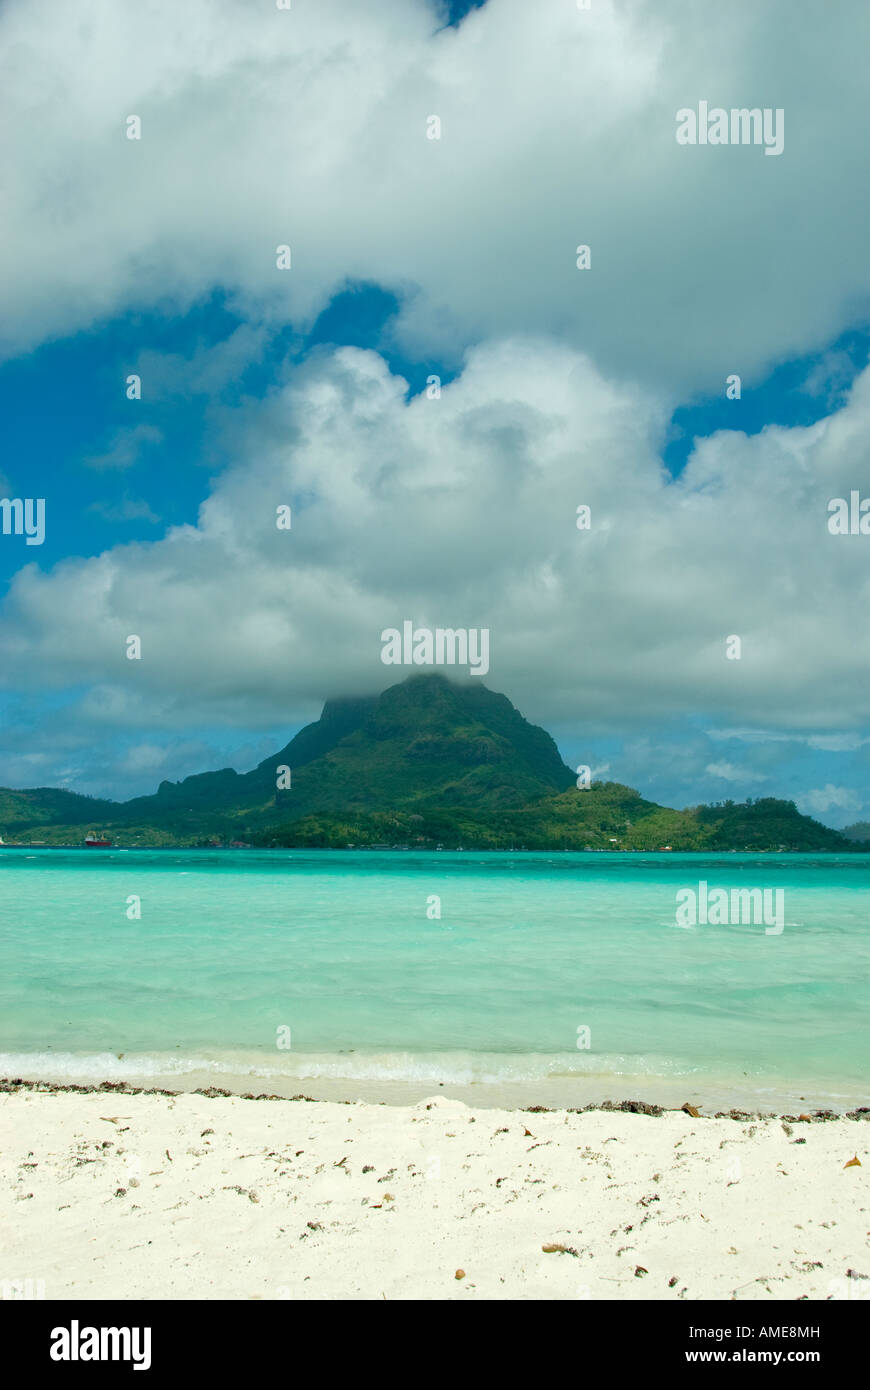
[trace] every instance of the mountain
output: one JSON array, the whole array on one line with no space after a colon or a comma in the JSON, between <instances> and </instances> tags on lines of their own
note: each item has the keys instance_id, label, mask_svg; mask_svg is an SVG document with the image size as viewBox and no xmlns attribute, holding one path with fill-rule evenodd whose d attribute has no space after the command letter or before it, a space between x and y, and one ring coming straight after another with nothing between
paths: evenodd
<instances>
[{"instance_id":1,"label":"mountain","mask_svg":"<svg viewBox=\"0 0 870 1390\"><path fill-rule=\"evenodd\" d=\"M598 783L579 791L550 734L526 721L507 698L478 683L456 684L439 674L414 675L377 696L328 700L319 719L301 730L285 747L244 775L228 768L161 784L155 794L120 803L87 798L65 790L0 791L0 829L7 841L22 838L48 844L80 844L86 829L107 830L119 845L203 844L236 841L269 846L356 847L376 846L557 849L741 849L850 850L858 846L800 813L791 802L771 799L678 811L660 806L619 783ZM281 786L281 769L289 769L290 787Z\"/></svg>"}]
</instances>

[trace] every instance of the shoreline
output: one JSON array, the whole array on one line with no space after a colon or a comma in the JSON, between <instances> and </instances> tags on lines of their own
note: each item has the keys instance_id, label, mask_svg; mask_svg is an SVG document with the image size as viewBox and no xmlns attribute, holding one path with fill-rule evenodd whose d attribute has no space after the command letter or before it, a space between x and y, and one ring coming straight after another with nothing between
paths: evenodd
<instances>
[{"instance_id":1,"label":"shoreline","mask_svg":"<svg viewBox=\"0 0 870 1390\"><path fill-rule=\"evenodd\" d=\"M629 1113L655 1117L698 1110L698 1119L777 1120L794 1123L815 1123L839 1120L859 1123L870 1120L870 1104L838 1110L804 1101L788 1110L752 1108L735 1104L716 1109L690 1092L679 1104L675 1096L690 1089L677 1086L669 1100L631 1097L594 1099L575 1104L545 1104L529 1095L505 1103L509 1085L487 1086L485 1082L465 1085L440 1084L437 1093L432 1092L430 1083L390 1082L362 1083L335 1079L306 1082L304 1092L295 1089L300 1079L290 1077L281 1090L252 1090L213 1085L205 1074L191 1074L172 1087L154 1084L155 1078L80 1081L0 1076L0 1096L26 1092L44 1094L158 1096L175 1100L182 1096L293 1103L359 1105L399 1108L416 1105L433 1096L486 1111L492 1109L525 1114L546 1113L552 1114ZM517 1083L516 1089L526 1092L526 1083Z\"/></svg>"}]
</instances>

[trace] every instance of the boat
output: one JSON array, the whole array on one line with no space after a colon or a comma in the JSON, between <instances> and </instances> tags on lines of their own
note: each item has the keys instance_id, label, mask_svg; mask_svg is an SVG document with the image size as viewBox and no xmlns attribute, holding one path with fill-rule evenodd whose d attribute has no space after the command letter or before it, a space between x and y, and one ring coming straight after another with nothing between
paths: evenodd
<instances>
[{"instance_id":1,"label":"boat","mask_svg":"<svg viewBox=\"0 0 870 1390\"><path fill-rule=\"evenodd\" d=\"M94 848L104 848L112 846L112 840L106 836L90 833L84 839L85 847Z\"/></svg>"}]
</instances>

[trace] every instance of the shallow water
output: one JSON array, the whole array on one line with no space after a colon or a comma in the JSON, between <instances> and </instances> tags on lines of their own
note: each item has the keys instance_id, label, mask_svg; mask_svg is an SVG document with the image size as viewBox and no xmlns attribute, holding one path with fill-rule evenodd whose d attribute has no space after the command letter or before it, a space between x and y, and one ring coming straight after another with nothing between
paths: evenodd
<instances>
[{"instance_id":1,"label":"shallow water","mask_svg":"<svg viewBox=\"0 0 870 1390\"><path fill-rule=\"evenodd\" d=\"M772 1096L811 1094L816 1103L859 1104L867 1092L870 855L528 854L261 851L67 851L6 848L0 852L0 1074L76 1079L213 1078L214 1084L290 1092L298 1081L340 1087L349 1094L475 1086L580 1097L703 1093L756 1102ZM676 894L704 880L712 888L784 889L785 926L779 935L762 924L677 926ZM141 918L129 918L133 894L141 900Z\"/></svg>"}]
</instances>

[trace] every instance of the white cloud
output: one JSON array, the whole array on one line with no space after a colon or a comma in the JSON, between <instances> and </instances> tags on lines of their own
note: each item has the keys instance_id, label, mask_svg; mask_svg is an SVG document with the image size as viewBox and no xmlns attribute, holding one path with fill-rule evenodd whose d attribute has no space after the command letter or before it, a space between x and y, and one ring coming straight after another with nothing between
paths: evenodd
<instances>
[{"instance_id":1,"label":"white cloud","mask_svg":"<svg viewBox=\"0 0 870 1390\"><path fill-rule=\"evenodd\" d=\"M829 752L853 752L870 742L870 738L855 732L850 732L831 734L801 734L795 731L785 732L761 728L739 728L735 729L712 729L708 731L708 737L715 741L733 740L750 744L796 743L815 750Z\"/></svg>"},{"instance_id":2,"label":"white cloud","mask_svg":"<svg viewBox=\"0 0 870 1390\"><path fill-rule=\"evenodd\" d=\"M764 7L687 5L680 0L597 1L587 12L566 1L491 0L458 28L437 32L439 9L423 0L319 0L287 10L220 0L84 0L62 7L50 0L9 0L0 13L0 120L17 135L7 155L3 183L3 352L16 353L134 306L185 306L220 286L253 321L308 323L346 277L371 279L407 294L399 335L421 354L457 358L468 343L521 331L553 334L588 351L605 371L650 381L680 399L696 388L723 389L726 374L739 371L747 384L775 360L826 345L867 301L870 277L866 253L866 73L870 12L863 0L803 7L797 24L792 0L768 0ZM675 111L703 99L730 107L757 104L785 109L785 152L769 159L759 147L679 147ZM293 270L276 270L275 247L292 245ZM592 246L592 270L576 271L574 247ZM124 136L129 114L142 117L142 141ZM431 113L444 122L441 141L425 139Z\"/></svg>"},{"instance_id":3,"label":"white cloud","mask_svg":"<svg viewBox=\"0 0 870 1390\"><path fill-rule=\"evenodd\" d=\"M275 727L312 714L326 695L380 689L407 672L380 663L380 631L408 619L425 626L489 627L493 638L489 686L506 691L535 721L626 734L697 711L737 731L754 726L834 745L867 721L866 615L870 596L870 538L828 534L826 500L857 486L870 493L870 370L860 377L843 409L808 429L769 429L757 437L721 432L699 443L680 481L672 483L659 461L666 414L655 395L607 380L576 352L534 339L480 346L439 400L412 398L377 354L347 348L308 364L266 400L234 412L238 459L215 483L195 526L175 527L153 544L119 545L94 558L65 560L48 574L29 563L14 578L0 620L4 684L26 688L90 685L76 716L102 728L174 728L205 722ZM576 508L582 502L592 507L592 530L576 530ZM293 506L293 530L275 528L276 506ZM726 660L726 636L742 635L743 659ZM126 660L126 637L142 638L142 661Z\"/></svg>"},{"instance_id":4,"label":"white cloud","mask_svg":"<svg viewBox=\"0 0 870 1390\"><path fill-rule=\"evenodd\" d=\"M753 783L767 780L766 776L725 761L711 763L706 766L705 771L710 776L736 783Z\"/></svg>"},{"instance_id":5,"label":"white cloud","mask_svg":"<svg viewBox=\"0 0 870 1390\"><path fill-rule=\"evenodd\" d=\"M865 804L863 797L851 789L843 787L838 787L828 783L823 788L811 790L798 797L796 803L800 812L817 817L822 816L835 808L853 814L859 813ZM842 822L842 817L837 818Z\"/></svg>"},{"instance_id":6,"label":"white cloud","mask_svg":"<svg viewBox=\"0 0 870 1390\"><path fill-rule=\"evenodd\" d=\"M96 469L125 471L138 463L145 448L160 444L164 437L162 431L156 427L145 423L141 423L134 426L124 427L114 432L106 452L88 457L84 460L89 466Z\"/></svg>"}]
</instances>

